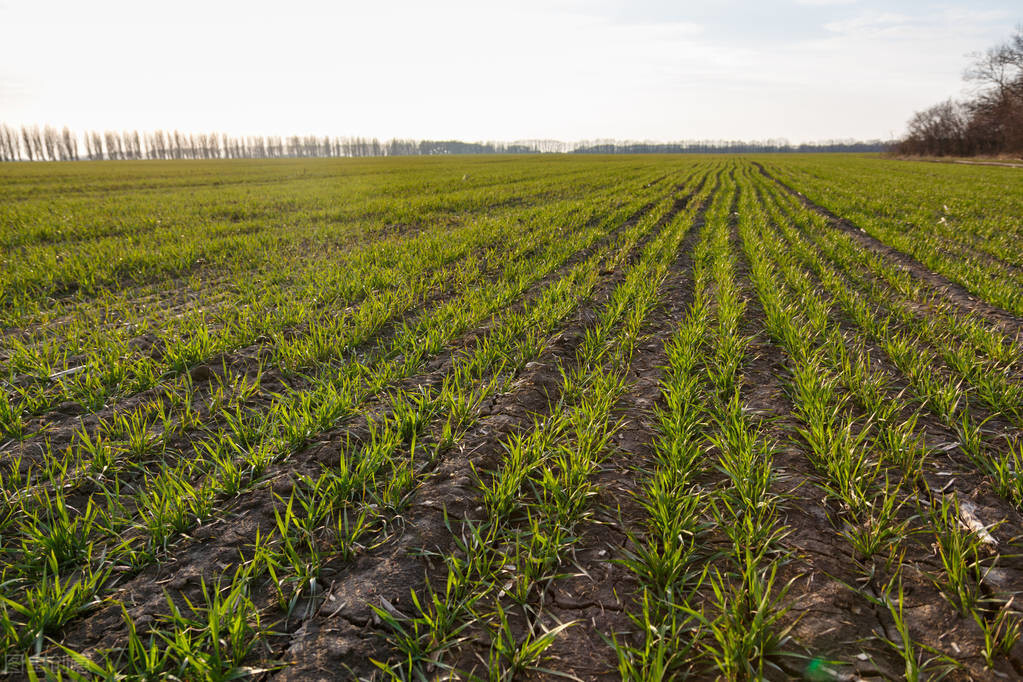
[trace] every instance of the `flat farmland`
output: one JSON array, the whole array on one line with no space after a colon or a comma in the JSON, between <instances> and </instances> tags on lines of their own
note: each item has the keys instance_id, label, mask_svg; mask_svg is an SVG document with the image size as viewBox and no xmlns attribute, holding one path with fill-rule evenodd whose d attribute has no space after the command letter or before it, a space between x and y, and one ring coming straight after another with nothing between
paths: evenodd
<instances>
[{"instance_id":1,"label":"flat farmland","mask_svg":"<svg viewBox=\"0 0 1023 682\"><path fill-rule=\"evenodd\" d=\"M871 156L781 154L757 156L509 156L239 161L12 163L0 165L0 662L12 678L221 680L241 678L302 680L1021 679L1023 673L1023 169L893 161Z\"/></svg>"}]
</instances>

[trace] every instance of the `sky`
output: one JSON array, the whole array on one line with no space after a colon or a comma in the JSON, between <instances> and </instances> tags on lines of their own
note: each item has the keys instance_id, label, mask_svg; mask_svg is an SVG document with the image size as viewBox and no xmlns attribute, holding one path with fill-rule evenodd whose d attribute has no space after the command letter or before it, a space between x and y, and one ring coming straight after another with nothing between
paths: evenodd
<instances>
[{"instance_id":1,"label":"sky","mask_svg":"<svg viewBox=\"0 0 1023 682\"><path fill-rule=\"evenodd\" d=\"M0 123L66 125L73 129L177 129L191 133L352 135L425 139L500 140L539 139L579 140L786 139L794 143L832 139L890 139L901 134L912 112L966 91L961 76L971 53L1004 41L1023 20L1020 1L947 2L862 0L489 0L370 1L254 0L178 0L168 3L109 0L0 0Z\"/></svg>"}]
</instances>

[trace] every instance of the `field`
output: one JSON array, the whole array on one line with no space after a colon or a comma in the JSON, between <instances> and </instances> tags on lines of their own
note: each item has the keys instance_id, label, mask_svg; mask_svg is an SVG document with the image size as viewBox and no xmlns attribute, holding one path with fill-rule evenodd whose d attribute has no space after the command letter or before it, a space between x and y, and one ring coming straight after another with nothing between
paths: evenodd
<instances>
[{"instance_id":1,"label":"field","mask_svg":"<svg viewBox=\"0 0 1023 682\"><path fill-rule=\"evenodd\" d=\"M568 156L3 164L0 168L0 659L10 676L79 679L542 679L1021 679L1023 673L1023 442L1023 170L895 161L866 156Z\"/></svg>"}]
</instances>

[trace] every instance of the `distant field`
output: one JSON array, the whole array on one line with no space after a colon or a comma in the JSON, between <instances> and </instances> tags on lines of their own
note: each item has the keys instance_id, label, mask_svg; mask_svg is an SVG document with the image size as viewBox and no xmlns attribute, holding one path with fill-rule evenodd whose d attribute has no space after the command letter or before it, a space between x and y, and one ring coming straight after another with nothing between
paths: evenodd
<instances>
[{"instance_id":1,"label":"distant field","mask_svg":"<svg viewBox=\"0 0 1023 682\"><path fill-rule=\"evenodd\" d=\"M554 156L0 164L0 662L10 674L69 677L354 679L812 679L1020 679L1023 673L1023 406L1023 171L1013 168L891 161L869 156Z\"/></svg>"}]
</instances>

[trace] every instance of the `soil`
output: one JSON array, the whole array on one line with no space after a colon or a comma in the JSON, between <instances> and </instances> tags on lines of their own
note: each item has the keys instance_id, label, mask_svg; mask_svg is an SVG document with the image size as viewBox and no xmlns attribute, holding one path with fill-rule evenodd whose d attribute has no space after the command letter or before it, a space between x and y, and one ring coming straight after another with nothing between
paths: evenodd
<instances>
[{"instance_id":1,"label":"soil","mask_svg":"<svg viewBox=\"0 0 1023 682\"><path fill-rule=\"evenodd\" d=\"M396 659L374 607L405 615L410 610L410 592L442 585L446 570L440 558L457 551L457 533L482 516L477 476L500 466L507 441L559 407L562 370L571 367L601 304L625 277L622 271L602 270L595 290L546 341L541 352L508 377L511 388L482 402L471 427L457 442L416 467L420 483L401 509L353 560L339 555L328 557L318 584L287 614L275 605L270 588L257 590L254 599L274 626L253 666L270 659L281 665L257 676L285 680L384 679L374 662ZM900 639L888 609L881 606L889 568L860 559L841 535L843 510L823 495L821 478L800 439L786 382L793 362L766 331L765 316L753 287L738 228L733 223L730 237L739 289L747 304L739 329L750 341L740 372L741 400L768 440L775 443L773 492L781 497L785 532L778 584L785 586L783 627L790 629L785 651L773 657L770 679L819 679L813 671L826 667L834 680L900 679L905 665L889 642ZM515 679L620 680L610 639L635 639L637 578L621 564L645 518L639 492L652 460L668 340L693 301L693 250L706 219L707 201L700 206L660 289L660 304L647 318L628 368L629 387L612 412L619 427L593 482L597 493L570 553L562 559L566 573L536 596L545 624L573 622L545 653L542 672L528 670ZM120 566L105 595L53 636L89 657L124 645L127 635L121 604L142 634L168 612L168 597L181 604L201 598L201 585L231 574L241 557L251 556L254 538L275 528L275 511L302 475L313 476L370 436L369 423L392 410L386 391L372 397L357 414L310 438L307 445L270 467L258 484L218 504L219 514L176 539L160 560L135 571ZM983 587L990 596L1015 594L1023 583L1023 514L998 494L957 446L956 433L926 414L919 424L932 453L921 481L906 485L906 494L926 506L950 491L971 502L997 543L999 556ZM941 567L930 537L920 531L903 546L905 616L915 642L956 657L950 679L1023 679L1023 644L1018 644L991 669L984 664L982 631L973 620L959 614L934 584ZM758 170L868 249L910 272L965 313L987 319L1015 337L1023 339L1023 320L984 301L775 179L763 165ZM482 344L494 320L487 318L388 388L411 390L437 388L453 370L456 357ZM77 428L93 429L116 412L138 406L153 394L144 392L90 414L77 404L64 404L39 419L49 427L45 439L59 447L69 445ZM258 343L226 353L189 370L201 397L209 396L221 375L252 376L266 350ZM653 209L652 201L603 238L530 286L511 306L520 310L560 277ZM673 207L631 251L631 259L708 185L721 179L708 174L700 183L672 185ZM385 326L355 354L382 343L404 323L459 292L444 291ZM467 637L457 664L464 673L485 676L486 644ZM271 393L295 386L277 370L263 370L263 389L253 406L267 406ZM866 344L877 367L893 377L892 396L908 386L879 346ZM16 445L25 465L44 454L43 436ZM140 353L159 352L158 338L141 335L132 345ZM194 444L184 436L170 446L173 457L188 457ZM847 335L858 333L850 320L835 312L832 321ZM439 443L440 421L427 425L426 445ZM96 491L85 482L72 498L81 503ZM205 426L216 429L218 416L207 409L200 414ZM700 485L715 486L721 476L709 467ZM903 518L912 524L917 507L907 503ZM696 667L694 677L713 680L714 672ZM1014 426L994 419L990 428L1008 432ZM399 232L416 226L391 224L384 231Z\"/></svg>"}]
</instances>

